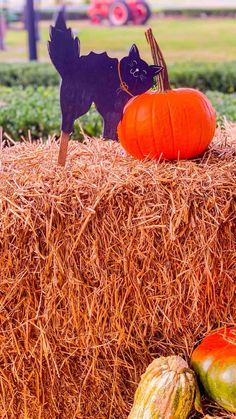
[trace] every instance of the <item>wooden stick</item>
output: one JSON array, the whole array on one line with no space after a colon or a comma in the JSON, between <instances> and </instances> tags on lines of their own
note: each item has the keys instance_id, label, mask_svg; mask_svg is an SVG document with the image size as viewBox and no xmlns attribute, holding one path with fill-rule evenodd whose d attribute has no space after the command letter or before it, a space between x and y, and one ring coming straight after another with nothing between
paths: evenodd
<instances>
[{"instance_id":1,"label":"wooden stick","mask_svg":"<svg viewBox=\"0 0 236 419\"><path fill-rule=\"evenodd\" d=\"M167 67L166 63L160 48L154 36L151 28L149 28L145 33L146 39L150 46L153 59L155 65L162 66L163 70L158 74L157 78L159 83L160 89L160 91L163 91L170 90L170 85Z\"/></svg>"},{"instance_id":2,"label":"wooden stick","mask_svg":"<svg viewBox=\"0 0 236 419\"><path fill-rule=\"evenodd\" d=\"M60 146L58 160L58 164L62 166L65 166L67 155L68 145L70 134L66 133L62 131L61 130L60 142Z\"/></svg>"}]
</instances>

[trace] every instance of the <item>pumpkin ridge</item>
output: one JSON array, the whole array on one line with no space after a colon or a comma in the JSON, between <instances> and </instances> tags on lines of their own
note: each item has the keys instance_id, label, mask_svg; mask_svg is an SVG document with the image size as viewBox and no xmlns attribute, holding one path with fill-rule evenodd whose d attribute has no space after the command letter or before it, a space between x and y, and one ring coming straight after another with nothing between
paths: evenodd
<instances>
[{"instance_id":1,"label":"pumpkin ridge","mask_svg":"<svg viewBox=\"0 0 236 419\"><path fill-rule=\"evenodd\" d=\"M143 159L145 157L140 146L139 139L139 134L137 134L137 116L139 108L137 106L135 109L134 121L135 123L135 133L136 143L139 151L142 156Z\"/></svg>"},{"instance_id":2,"label":"pumpkin ridge","mask_svg":"<svg viewBox=\"0 0 236 419\"><path fill-rule=\"evenodd\" d=\"M154 395L156 390L154 382L155 384L156 379L160 377L160 375L164 374L167 367L163 362L164 361L163 357L156 359L150 364L146 370L141 376L140 384L136 391L134 401L134 405L130 413L130 418L134 418L141 417L141 415L144 415L146 409L150 408L150 401L153 393ZM150 386L146 388L143 394L143 387L148 382L150 382ZM141 404L138 402L141 398L142 394L142 402ZM148 389L151 387L151 390Z\"/></svg>"},{"instance_id":3,"label":"pumpkin ridge","mask_svg":"<svg viewBox=\"0 0 236 419\"><path fill-rule=\"evenodd\" d=\"M155 153L155 157L156 159L158 155L158 151L159 145L158 138L156 129L154 129L155 123L153 123L155 120L156 105L156 101L154 100L153 99L152 114L152 131L154 135L154 147Z\"/></svg>"},{"instance_id":4,"label":"pumpkin ridge","mask_svg":"<svg viewBox=\"0 0 236 419\"><path fill-rule=\"evenodd\" d=\"M158 94L158 102L155 98L154 94L153 93L154 109L156 112L156 117L158 120L160 125L161 125L162 120L163 116L163 109L166 108L166 95L164 95L162 91L156 94ZM162 132L163 128L162 126L160 131L160 126L158 126L159 127L156 127L155 135L156 153L158 161L160 161L164 159L164 152L163 154L165 138L162 133L160 134L161 131Z\"/></svg>"},{"instance_id":5,"label":"pumpkin ridge","mask_svg":"<svg viewBox=\"0 0 236 419\"><path fill-rule=\"evenodd\" d=\"M181 395L182 391L181 375L179 378L178 373L176 373L177 377L174 377L178 379L174 381L176 382L173 382L174 392L172 389L172 398L171 400L172 412L174 412L175 417L178 417L179 403L179 399Z\"/></svg>"},{"instance_id":6,"label":"pumpkin ridge","mask_svg":"<svg viewBox=\"0 0 236 419\"><path fill-rule=\"evenodd\" d=\"M154 124L153 123L155 119L155 114L154 110L155 106L155 102L156 101L152 100L151 105L151 129L153 141L153 148L155 151L155 155L156 153L157 148L158 150L156 142L156 137L155 132L153 126Z\"/></svg>"},{"instance_id":7,"label":"pumpkin ridge","mask_svg":"<svg viewBox=\"0 0 236 419\"><path fill-rule=\"evenodd\" d=\"M172 371L174 374L173 380L170 381L172 382L166 383L166 385L168 384L168 392L165 388L164 393L164 395L163 400L165 404L165 409L161 411L162 415L163 415L163 419L166 417L167 409L168 411L169 407L172 403L173 387L174 389L173 383L175 382L176 374L174 371ZM169 378L168 375L170 372L168 373L167 371L167 378ZM168 399L168 403L167 401Z\"/></svg>"},{"instance_id":8,"label":"pumpkin ridge","mask_svg":"<svg viewBox=\"0 0 236 419\"><path fill-rule=\"evenodd\" d=\"M183 375L180 375L179 380L179 390L180 396L178 400L178 405L176 406L177 410L175 413L176 413L176 417L181 419L183 418L183 414L185 414L185 409L186 401L188 400L187 393L187 380L186 373L183 377ZM182 416L182 417L177 416L177 413L179 416L179 409Z\"/></svg>"},{"instance_id":9,"label":"pumpkin ridge","mask_svg":"<svg viewBox=\"0 0 236 419\"><path fill-rule=\"evenodd\" d=\"M184 375L185 376L181 375L180 381L181 385L181 397L179 401L179 407L180 409L182 405L183 413L187 414L186 413L185 407L187 401L190 400L192 405L193 402L192 391L189 396L189 389L191 388L190 381L188 378L186 371ZM181 416L180 419L182 419ZM181 381L182 378L182 383Z\"/></svg>"},{"instance_id":10,"label":"pumpkin ridge","mask_svg":"<svg viewBox=\"0 0 236 419\"><path fill-rule=\"evenodd\" d=\"M175 137L173 127L173 120L172 116L171 109L168 96L168 92L166 95L168 111L169 119L170 123L170 127L172 142L172 156L176 155L175 154L174 152L175 148ZM179 156L178 159L179 161Z\"/></svg>"},{"instance_id":11,"label":"pumpkin ridge","mask_svg":"<svg viewBox=\"0 0 236 419\"><path fill-rule=\"evenodd\" d=\"M196 391L196 388L191 385L194 381L195 386L196 384L195 374L194 373L186 372L186 375L185 375L188 386L188 392L190 392L191 398L189 395L189 399L193 400L192 401L193 404L194 402L195 395ZM185 399L186 401L186 396ZM186 393L187 395L187 392Z\"/></svg>"},{"instance_id":12,"label":"pumpkin ridge","mask_svg":"<svg viewBox=\"0 0 236 419\"><path fill-rule=\"evenodd\" d=\"M186 126L185 128L185 132L189 133L189 128L188 115L187 110L185 105L183 108L183 111L185 119ZM189 142L185 141L186 144L187 142L187 144L186 148L185 153L188 158L189 155L189 151L191 144L190 140Z\"/></svg>"},{"instance_id":13,"label":"pumpkin ridge","mask_svg":"<svg viewBox=\"0 0 236 419\"><path fill-rule=\"evenodd\" d=\"M204 130L205 126L203 125L203 121L201 117L201 124L200 139L199 141L198 148L201 154L203 147L203 138ZM201 105L204 105L204 109L206 113L207 113L209 118L211 118L211 113L207 102L204 97L204 103L201 99ZM207 133L209 129L210 128L208 128Z\"/></svg>"},{"instance_id":14,"label":"pumpkin ridge","mask_svg":"<svg viewBox=\"0 0 236 419\"><path fill-rule=\"evenodd\" d=\"M162 396L163 396L159 406L158 407L158 414L160 414L161 419L163 418L164 419L166 416L163 416L163 414L165 415L166 409L163 413L163 410L162 402L166 400L166 394L165 387L169 385L168 379L169 381L169 375L168 377L169 372L167 371L162 374L161 381L163 388L163 392ZM151 395L156 393L156 389L153 385L152 393L151 391L149 394L147 394L149 401L151 397L150 397ZM161 391L160 384L158 390ZM166 404L166 408L168 408L168 404ZM169 400L169 397L168 398Z\"/></svg>"},{"instance_id":15,"label":"pumpkin ridge","mask_svg":"<svg viewBox=\"0 0 236 419\"><path fill-rule=\"evenodd\" d=\"M212 111L209 106L210 103L207 101L204 102L206 107L208 111L208 114L212 121L215 120L215 115L214 113L214 118L212 112ZM212 132L212 136L214 136L215 131L216 127L214 128L214 132Z\"/></svg>"},{"instance_id":16,"label":"pumpkin ridge","mask_svg":"<svg viewBox=\"0 0 236 419\"><path fill-rule=\"evenodd\" d=\"M196 147L197 153L197 157L199 154L199 150L201 150L201 145L203 141L204 126L203 123L202 117L200 117L199 120L199 126L200 124L199 131L199 140ZM202 105L202 101L199 106L199 109ZM205 100L204 102L204 109L205 107Z\"/></svg>"}]
</instances>

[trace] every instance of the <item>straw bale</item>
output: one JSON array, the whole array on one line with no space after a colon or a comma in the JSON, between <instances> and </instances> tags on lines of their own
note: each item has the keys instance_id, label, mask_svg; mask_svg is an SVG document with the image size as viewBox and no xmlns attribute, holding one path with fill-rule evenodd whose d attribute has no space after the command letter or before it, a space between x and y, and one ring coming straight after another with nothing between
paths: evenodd
<instances>
[{"instance_id":1,"label":"straw bale","mask_svg":"<svg viewBox=\"0 0 236 419\"><path fill-rule=\"evenodd\" d=\"M236 323L236 309L236 130L228 125L217 134L210 148L202 158L189 161L169 162L139 162L126 155L118 143L89 138L84 144L70 142L66 168L57 167L58 144L52 138L46 143L25 142L11 147L4 147L5 138L1 142L0 195L1 214L0 241L0 355L0 418L68 418L126 418L132 404L134 392L141 375L151 360L159 355L180 354L188 360L194 347L207 332L226 323ZM221 410L209 407L208 413L217 415Z\"/></svg>"}]
</instances>

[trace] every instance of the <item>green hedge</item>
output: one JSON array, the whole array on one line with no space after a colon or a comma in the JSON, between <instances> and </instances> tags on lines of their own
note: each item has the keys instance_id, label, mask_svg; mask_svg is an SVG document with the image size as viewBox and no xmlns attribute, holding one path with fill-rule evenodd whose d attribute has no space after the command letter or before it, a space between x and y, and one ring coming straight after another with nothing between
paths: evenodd
<instances>
[{"instance_id":1,"label":"green hedge","mask_svg":"<svg viewBox=\"0 0 236 419\"><path fill-rule=\"evenodd\" d=\"M179 63L175 65L170 65L169 70L171 84L176 87L186 86L196 88L203 91L209 91L207 90L217 91L225 93L231 93L236 91L236 61L232 62L220 63Z\"/></svg>"},{"instance_id":2,"label":"green hedge","mask_svg":"<svg viewBox=\"0 0 236 419\"><path fill-rule=\"evenodd\" d=\"M219 124L222 122L225 117L228 121L236 122L236 93L230 94L225 94L218 92L212 92L210 91L206 93L208 97L211 101L213 105L217 112L217 119Z\"/></svg>"},{"instance_id":3,"label":"green hedge","mask_svg":"<svg viewBox=\"0 0 236 419\"><path fill-rule=\"evenodd\" d=\"M172 85L176 87L185 86L197 88L203 91L212 90L216 90L225 93L230 93L236 91L236 60L235 62L217 63L180 63L169 66L169 72ZM7 64L1 63L0 70L0 85L7 86L21 86L26 87L30 85L37 86L54 86L59 84L59 77L56 71L52 65L47 63Z\"/></svg>"},{"instance_id":4,"label":"green hedge","mask_svg":"<svg viewBox=\"0 0 236 419\"><path fill-rule=\"evenodd\" d=\"M157 4L151 9L155 12L161 12L162 15L167 16L183 16L191 18L208 17L229 17L234 18L236 14L236 9L235 7L229 8L225 8L223 7L215 9L213 8L204 8L203 4L201 7L195 8L176 8L172 5L170 8L166 9L164 6L162 10Z\"/></svg>"},{"instance_id":5,"label":"green hedge","mask_svg":"<svg viewBox=\"0 0 236 419\"><path fill-rule=\"evenodd\" d=\"M60 117L59 94L58 88L50 86L46 88L41 86L36 88L30 86L24 89L16 87L13 88L5 87L0 88L0 125L13 139L17 140L22 136L27 137L29 129L33 138L44 138L51 134L60 135ZM85 133L91 136L96 136L100 135L102 128L102 122L100 117L93 106L89 112L80 119L81 124ZM75 138L82 139L78 123L76 123L74 133Z\"/></svg>"},{"instance_id":6,"label":"green hedge","mask_svg":"<svg viewBox=\"0 0 236 419\"><path fill-rule=\"evenodd\" d=\"M79 7L72 9L71 9L67 7L66 12L66 16L68 20L79 20L88 18L87 12L87 8L88 8L85 4L81 4ZM41 20L49 20L51 21L55 16L55 14L57 9L55 7L53 8L41 9L39 12L40 21Z\"/></svg>"},{"instance_id":7,"label":"green hedge","mask_svg":"<svg viewBox=\"0 0 236 419\"><path fill-rule=\"evenodd\" d=\"M30 85L35 86L54 86L59 84L59 77L56 71L52 65L47 63L39 63L33 62L31 63L1 63L0 68L0 85L10 87L15 86L19 86L26 87Z\"/></svg>"},{"instance_id":8,"label":"green hedge","mask_svg":"<svg viewBox=\"0 0 236 419\"><path fill-rule=\"evenodd\" d=\"M47 137L50 134L54 134L59 135L60 131L60 113L58 92L58 88L54 87L39 87L35 89L31 86L25 89L21 88L0 88L0 125L13 139L18 140L22 135L26 138L30 129L33 138ZM217 110L218 122L220 122L224 116L229 120L236 121L236 94L224 94L217 92L207 92L208 96ZM91 136L99 136L101 133L102 123L101 118L93 106L88 113L80 118L80 122L85 132ZM78 139L82 138L79 128L78 123L76 123L74 137Z\"/></svg>"}]
</instances>

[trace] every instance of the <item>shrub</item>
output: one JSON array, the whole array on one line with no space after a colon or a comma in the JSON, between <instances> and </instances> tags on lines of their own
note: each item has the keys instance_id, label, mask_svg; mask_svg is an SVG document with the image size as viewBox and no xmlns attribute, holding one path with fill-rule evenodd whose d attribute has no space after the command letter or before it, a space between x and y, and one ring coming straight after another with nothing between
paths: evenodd
<instances>
[{"instance_id":1,"label":"shrub","mask_svg":"<svg viewBox=\"0 0 236 419\"><path fill-rule=\"evenodd\" d=\"M57 88L51 86L46 88L41 86L36 89L30 86L25 89L21 88L9 88L5 87L0 89L0 125L13 139L17 140L21 136L27 137L29 129L33 138L46 137L51 134L59 135L60 131L60 119L59 92ZM102 128L102 122L101 118L93 106L89 112L80 119L81 125L85 133L91 136L99 136ZM78 123L75 123L74 137L81 139L82 137Z\"/></svg>"},{"instance_id":2,"label":"shrub","mask_svg":"<svg viewBox=\"0 0 236 419\"><path fill-rule=\"evenodd\" d=\"M30 85L27 89L19 88L2 88L1 91L0 124L3 128L11 136L15 139L22 135L25 136L30 128L33 137L37 137L46 136L50 133L57 132L60 119L60 112L57 88L51 87L45 88L39 86L36 90Z\"/></svg>"},{"instance_id":3,"label":"shrub","mask_svg":"<svg viewBox=\"0 0 236 419\"><path fill-rule=\"evenodd\" d=\"M161 12L162 15L167 16L184 16L189 18L193 18L220 17L228 17L235 18L236 13L236 9L235 7L229 8L225 8L223 7L215 9L211 7L212 8L206 8L205 9L203 5L199 8L200 7L194 8L174 8L174 7L167 9L158 7L155 6L152 10L155 12Z\"/></svg>"},{"instance_id":4,"label":"shrub","mask_svg":"<svg viewBox=\"0 0 236 419\"><path fill-rule=\"evenodd\" d=\"M47 63L39 63L33 62L31 63L1 63L0 70L0 85L11 87L12 86L19 86L26 87L30 85L35 86L54 86L59 84L59 76L54 68L51 64Z\"/></svg>"},{"instance_id":5,"label":"shrub","mask_svg":"<svg viewBox=\"0 0 236 419\"><path fill-rule=\"evenodd\" d=\"M67 7L66 14L68 20L78 20L85 19L88 17L87 14L87 7L85 4L81 4L80 6L73 9L71 9ZM51 21L55 16L56 11L55 7L53 8L41 9L39 13L40 19L41 20L49 20Z\"/></svg>"},{"instance_id":6,"label":"shrub","mask_svg":"<svg viewBox=\"0 0 236 419\"><path fill-rule=\"evenodd\" d=\"M235 62L217 63L181 63L170 65L169 69L170 79L172 83L172 86L178 87L185 86L196 88L202 91L206 91L210 90L215 91L219 91L225 93L233 93L236 89L236 60Z\"/></svg>"},{"instance_id":7,"label":"shrub","mask_svg":"<svg viewBox=\"0 0 236 419\"><path fill-rule=\"evenodd\" d=\"M236 60L235 62L221 63L183 63L173 64L169 66L169 73L172 86L178 87L187 86L199 89L203 91L212 90L216 90L225 93L236 91ZM49 63L30 63L6 64L2 63L0 67L0 85L9 86L21 86L26 87L30 85L37 86L55 86L59 84L59 77L53 66Z\"/></svg>"},{"instance_id":8,"label":"shrub","mask_svg":"<svg viewBox=\"0 0 236 419\"><path fill-rule=\"evenodd\" d=\"M0 88L0 125L15 140L22 136L27 137L29 129L33 138L46 137L51 134L59 135L60 131L60 119L59 92L57 87L40 87L34 88L30 86L25 89L21 88L11 88L5 87ZM236 94L225 94L217 92L207 92L207 96L209 97L217 111L218 121L220 124L224 116L231 121L236 121ZM93 106L88 113L80 118L80 123L85 133L91 136L100 136L102 131L102 119ZM78 139L82 138L78 122L76 122L74 132L74 138Z\"/></svg>"},{"instance_id":9,"label":"shrub","mask_svg":"<svg viewBox=\"0 0 236 419\"><path fill-rule=\"evenodd\" d=\"M223 119L226 118L231 121L236 121L236 94L225 94L218 92L212 92L208 91L207 95L211 101L217 112L217 115L218 123L222 123Z\"/></svg>"}]
</instances>

